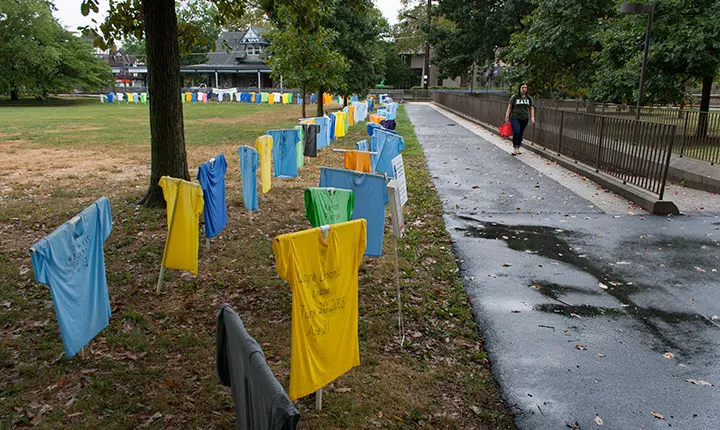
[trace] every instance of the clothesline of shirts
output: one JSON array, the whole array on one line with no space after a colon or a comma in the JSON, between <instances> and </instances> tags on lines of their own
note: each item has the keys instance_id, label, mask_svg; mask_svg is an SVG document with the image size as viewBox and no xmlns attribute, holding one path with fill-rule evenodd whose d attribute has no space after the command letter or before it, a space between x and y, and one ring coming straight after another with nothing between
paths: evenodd
<instances>
[{"instance_id":1,"label":"clothesline of shirts","mask_svg":"<svg viewBox=\"0 0 720 430\"><path fill-rule=\"evenodd\" d=\"M291 92L286 93L282 92L241 92L234 89L225 90L223 89L212 89L208 92L200 91L192 91L181 93L180 98L183 103L208 103L214 99L218 102L231 102L261 104L302 104L303 100L300 94ZM115 104L124 102L127 103L136 103L146 104L149 100L149 95L145 92L140 93L132 92L113 92L106 94L101 94L100 99L101 103ZM334 103L343 104L343 97L327 94L323 94L323 103L329 105ZM311 94L309 103L313 104L317 102L317 94ZM351 96L350 101L353 105L359 102L358 96ZM372 111L372 102L371 102L369 111Z\"/></svg>"},{"instance_id":2,"label":"clothesline of shirts","mask_svg":"<svg viewBox=\"0 0 720 430\"><path fill-rule=\"evenodd\" d=\"M366 141L357 142L358 149L345 151L345 169L321 168L319 187L305 189L306 216L312 225L327 224L322 230L323 241L332 248L352 247L342 252L344 262L334 269L326 264L338 264L338 260L320 262L319 280L336 280L316 285L323 291L329 291L332 283L333 297L340 305L327 312L327 301L312 304L322 310L322 321L303 321L297 315L299 307L293 302L293 343L291 371L290 398L295 399L315 391L360 363L357 336L357 271L362 255L382 256L385 207L388 201L386 186L388 174L380 175L358 169L356 158L376 157L375 168L383 169L385 159L405 149L402 137L380 129L374 129L369 145ZM181 269L198 274L199 214L204 213L206 238L214 237L227 226L225 183L227 162L223 153L198 166L197 183L166 177L161 178L160 182L167 204L168 233L161 268ZM298 127L290 130L271 130L256 140L256 148L241 145L238 149L245 207L257 209L256 170L260 167L264 193L271 189L265 182L273 164L275 177L281 177L298 169L303 156L315 156L320 143L340 137L366 114L367 102L355 102L346 108L327 117L303 119ZM88 323L79 325L75 319L71 328L63 328L62 315L57 313L68 355L72 356L108 324L110 313L102 245L112 229L109 200L103 198L57 231L67 232L74 239L84 234L93 237L85 241L97 256L90 262L82 255L78 258L85 267L91 267L93 279L84 283L87 289L100 288L105 294L81 294L71 313L79 306L90 307ZM290 282L295 295L300 294L297 285L303 278L284 270L299 255L290 255L296 248L287 244L304 238L318 245L312 229L278 237L273 243L279 274ZM47 283L52 289L55 282L48 278L49 269L42 241L33 246L33 260L37 281ZM87 303L88 297L101 298L99 303ZM105 223L89 221L98 217ZM102 272L102 279L98 281L97 271ZM93 316L99 312L103 316L99 319ZM89 219L86 211L94 214Z\"/></svg>"}]
</instances>

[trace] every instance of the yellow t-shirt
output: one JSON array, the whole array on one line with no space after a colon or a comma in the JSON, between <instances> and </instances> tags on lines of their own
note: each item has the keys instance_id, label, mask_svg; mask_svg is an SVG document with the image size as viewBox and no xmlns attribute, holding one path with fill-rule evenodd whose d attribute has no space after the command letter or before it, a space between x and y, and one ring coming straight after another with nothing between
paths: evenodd
<instances>
[{"instance_id":1,"label":"yellow t-shirt","mask_svg":"<svg viewBox=\"0 0 720 430\"><path fill-rule=\"evenodd\" d=\"M303 397L321 388L360 363L358 339L358 269L366 247L366 219L360 219L329 225L328 238L324 239L320 227L279 236L274 239L273 246L278 274L289 282L293 294L292 307L292 330L289 396L291 400Z\"/></svg>"},{"instance_id":2,"label":"yellow t-shirt","mask_svg":"<svg viewBox=\"0 0 720 430\"><path fill-rule=\"evenodd\" d=\"M202 187L198 184L167 176L162 176L158 184L162 187L167 206L168 232L163 258L163 266L170 269L187 270L197 276L198 270L199 215L203 212L204 204Z\"/></svg>"},{"instance_id":3,"label":"yellow t-shirt","mask_svg":"<svg viewBox=\"0 0 720 430\"><path fill-rule=\"evenodd\" d=\"M274 94L270 93L268 96L268 104L273 104L275 102L275 98Z\"/></svg>"},{"instance_id":4,"label":"yellow t-shirt","mask_svg":"<svg viewBox=\"0 0 720 430\"><path fill-rule=\"evenodd\" d=\"M271 189L272 177L272 156L273 140L270 135L264 135L257 138L255 142L255 146L260 156L261 180L261 189L262 193L266 193Z\"/></svg>"}]
</instances>

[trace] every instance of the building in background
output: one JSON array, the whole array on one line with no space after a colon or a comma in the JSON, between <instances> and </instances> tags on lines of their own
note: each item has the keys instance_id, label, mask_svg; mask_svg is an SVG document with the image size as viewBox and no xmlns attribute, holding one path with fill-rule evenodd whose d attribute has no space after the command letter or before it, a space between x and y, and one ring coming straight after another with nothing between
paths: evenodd
<instances>
[{"instance_id":1,"label":"building in background","mask_svg":"<svg viewBox=\"0 0 720 430\"><path fill-rule=\"evenodd\" d=\"M269 66L264 63L266 56L265 51L268 44L262 38L263 29L250 26L246 31L228 31L220 34L216 43L216 51L208 53L208 61L204 64L191 65L181 67L181 73L186 74L197 73L207 75L207 86L217 88L244 88L255 89L272 88L275 83L270 76L271 70Z\"/></svg>"}]
</instances>

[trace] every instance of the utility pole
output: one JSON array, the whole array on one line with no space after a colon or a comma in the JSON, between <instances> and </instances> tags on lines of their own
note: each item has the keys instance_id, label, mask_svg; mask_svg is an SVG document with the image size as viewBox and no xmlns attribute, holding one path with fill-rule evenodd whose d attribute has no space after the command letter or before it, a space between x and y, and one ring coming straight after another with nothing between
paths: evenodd
<instances>
[{"instance_id":1,"label":"utility pole","mask_svg":"<svg viewBox=\"0 0 720 430\"><path fill-rule=\"evenodd\" d=\"M430 72L429 71L430 44L430 43L426 33L425 52L424 58L423 79L423 89L428 90ZM431 12L432 0L427 0L427 27L429 31L431 21Z\"/></svg>"}]
</instances>

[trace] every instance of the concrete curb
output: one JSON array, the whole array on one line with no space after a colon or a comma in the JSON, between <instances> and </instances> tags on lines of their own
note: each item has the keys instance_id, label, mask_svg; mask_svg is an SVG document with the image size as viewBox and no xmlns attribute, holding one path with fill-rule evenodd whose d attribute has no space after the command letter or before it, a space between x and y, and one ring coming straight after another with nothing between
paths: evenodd
<instances>
[{"instance_id":1,"label":"concrete curb","mask_svg":"<svg viewBox=\"0 0 720 430\"><path fill-rule=\"evenodd\" d=\"M701 161L683 157L683 159L674 155L671 159L668 174L668 180L678 183L683 183L687 187L714 193L720 194L720 166Z\"/></svg>"},{"instance_id":2,"label":"concrete curb","mask_svg":"<svg viewBox=\"0 0 720 430\"><path fill-rule=\"evenodd\" d=\"M525 149L531 150L536 153L561 165L565 168L588 178L602 186L635 203L650 213L661 215L677 215L680 213L678 208L673 202L665 200L659 200L654 194L633 185L625 183L619 179L595 170L595 169L584 164L564 156L556 154L525 139ZM494 133L499 135L497 128L443 105L433 102L433 104L479 125Z\"/></svg>"}]
</instances>

